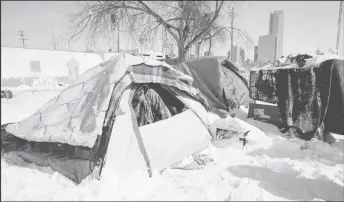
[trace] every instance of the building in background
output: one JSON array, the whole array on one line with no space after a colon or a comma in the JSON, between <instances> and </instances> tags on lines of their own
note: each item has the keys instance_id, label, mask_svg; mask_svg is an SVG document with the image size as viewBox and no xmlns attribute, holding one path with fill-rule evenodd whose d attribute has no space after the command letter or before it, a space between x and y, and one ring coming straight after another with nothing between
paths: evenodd
<instances>
[{"instance_id":1,"label":"building in background","mask_svg":"<svg viewBox=\"0 0 344 202\"><path fill-rule=\"evenodd\" d=\"M135 56L139 56L140 54L140 53L139 49L135 49L127 50L120 49L119 52L122 53L127 53ZM110 50L109 52L111 52Z\"/></svg>"},{"instance_id":2,"label":"building in background","mask_svg":"<svg viewBox=\"0 0 344 202\"><path fill-rule=\"evenodd\" d=\"M30 86L34 85L37 80L44 80L49 82L49 86L53 83L57 84L57 83L62 82L66 84L70 84L80 75L89 69L96 66L103 61L102 55L106 60L117 53L106 53L74 51L26 48L10 47L5 47L1 46L1 84L5 87L18 87L22 85Z\"/></svg>"},{"instance_id":3,"label":"building in background","mask_svg":"<svg viewBox=\"0 0 344 202\"><path fill-rule=\"evenodd\" d=\"M258 46L258 62L266 63L267 62L272 62L276 60L276 49L277 39L275 36L271 35L265 35L259 37Z\"/></svg>"},{"instance_id":4,"label":"building in background","mask_svg":"<svg viewBox=\"0 0 344 202\"><path fill-rule=\"evenodd\" d=\"M203 48L202 44L204 43L201 41L200 41L196 44L196 48L195 55L197 57L201 57L201 48Z\"/></svg>"},{"instance_id":5,"label":"building in background","mask_svg":"<svg viewBox=\"0 0 344 202\"><path fill-rule=\"evenodd\" d=\"M254 62L258 62L258 46L254 46Z\"/></svg>"},{"instance_id":6,"label":"building in background","mask_svg":"<svg viewBox=\"0 0 344 202\"><path fill-rule=\"evenodd\" d=\"M283 56L283 51L284 19L284 15L282 10L278 10L270 13L269 31L268 35L261 36L259 37L258 46L258 62L268 62L268 61L272 62Z\"/></svg>"},{"instance_id":7,"label":"building in background","mask_svg":"<svg viewBox=\"0 0 344 202\"><path fill-rule=\"evenodd\" d=\"M211 50L209 54L209 51L205 51L204 54L204 56L213 56L213 52Z\"/></svg>"},{"instance_id":8,"label":"building in background","mask_svg":"<svg viewBox=\"0 0 344 202\"><path fill-rule=\"evenodd\" d=\"M232 62L239 62L240 60L240 48L236 46L233 46L233 57Z\"/></svg>"},{"instance_id":9,"label":"building in background","mask_svg":"<svg viewBox=\"0 0 344 202\"><path fill-rule=\"evenodd\" d=\"M253 60L254 62L258 62L258 46L254 46L254 53Z\"/></svg>"},{"instance_id":10,"label":"building in background","mask_svg":"<svg viewBox=\"0 0 344 202\"><path fill-rule=\"evenodd\" d=\"M245 56L245 50L242 48L240 48L240 62L241 62L245 61L246 57L245 58L246 54Z\"/></svg>"}]
</instances>

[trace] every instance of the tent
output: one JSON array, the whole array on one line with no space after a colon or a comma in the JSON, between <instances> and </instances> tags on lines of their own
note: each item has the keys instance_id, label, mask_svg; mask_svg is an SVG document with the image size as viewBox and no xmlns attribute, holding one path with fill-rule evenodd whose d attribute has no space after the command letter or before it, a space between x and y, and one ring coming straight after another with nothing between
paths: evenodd
<instances>
[{"instance_id":1,"label":"tent","mask_svg":"<svg viewBox=\"0 0 344 202\"><path fill-rule=\"evenodd\" d=\"M111 165L112 172L124 173L133 168L147 169L151 176L153 170L160 170L175 164L186 156L202 150L208 145L211 139L210 124L208 116L211 108L201 93L191 85L193 79L163 62L152 60L145 60L129 54L118 54L90 69L80 76L77 81L66 88L58 95L50 100L35 113L19 122L1 125L1 140L2 152L16 151L18 155L27 161L36 163L41 166L49 166L54 170L79 183L97 169L100 177L106 158L106 166ZM171 96L181 101L188 109L168 119L162 120L153 124L138 127L136 116L131 105L135 90L134 86L148 83L158 84Z\"/></svg>"},{"instance_id":2,"label":"tent","mask_svg":"<svg viewBox=\"0 0 344 202\"><path fill-rule=\"evenodd\" d=\"M220 57L212 56L207 57L202 57L189 60L174 67L179 70L185 74L191 76L194 81L192 85L200 90L200 91L206 98L209 104L210 105L215 108L228 111L233 108L237 108L242 105L248 106L249 98L249 92L247 82L244 77L239 74L238 69L234 64L228 61L222 61Z\"/></svg>"},{"instance_id":3,"label":"tent","mask_svg":"<svg viewBox=\"0 0 344 202\"><path fill-rule=\"evenodd\" d=\"M312 54L297 53L281 59L273 64L258 68L251 69L250 76L251 97L256 100L272 103L277 103L281 118L283 131L306 140L317 138L328 142L329 133L344 134L344 129L343 125L344 119L344 61L338 55L328 54L323 54L319 55L311 53Z\"/></svg>"}]
</instances>

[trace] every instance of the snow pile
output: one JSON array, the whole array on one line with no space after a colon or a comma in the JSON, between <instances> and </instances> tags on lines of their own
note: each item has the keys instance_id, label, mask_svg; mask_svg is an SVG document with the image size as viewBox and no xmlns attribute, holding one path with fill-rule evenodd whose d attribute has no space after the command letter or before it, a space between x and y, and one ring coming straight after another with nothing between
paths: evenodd
<instances>
[{"instance_id":1,"label":"snow pile","mask_svg":"<svg viewBox=\"0 0 344 202\"><path fill-rule=\"evenodd\" d=\"M105 166L103 172L100 182L94 176L90 176L77 187L73 182L49 168L40 167L25 162L11 153L1 156L1 200L299 200L344 200L343 188L344 184L343 174L344 166L344 141L343 136L332 146L319 141L309 142L305 150L299 149L306 143L301 140L287 140L278 130L276 126L246 118L248 109L241 108L235 111L236 115L235 121L242 127L249 130L247 150L243 149L240 141L234 139L224 148L217 148L211 145L203 152L208 154L215 161L208 163L202 170L189 170L167 169L162 173L153 172L153 178L149 178L146 171L138 170L127 176L121 176L113 172L109 166ZM2 124L11 121L18 121L30 114L59 92L37 92L36 94L28 93L22 93L14 99L2 104Z\"/></svg>"}]
</instances>

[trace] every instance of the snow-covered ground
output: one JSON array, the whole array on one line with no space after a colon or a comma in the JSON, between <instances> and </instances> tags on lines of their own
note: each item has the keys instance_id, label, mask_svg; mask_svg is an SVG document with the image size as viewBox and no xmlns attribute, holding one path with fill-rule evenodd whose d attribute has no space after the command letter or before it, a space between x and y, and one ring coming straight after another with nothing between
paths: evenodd
<instances>
[{"instance_id":1,"label":"snow-covered ground","mask_svg":"<svg viewBox=\"0 0 344 202\"><path fill-rule=\"evenodd\" d=\"M216 148L211 146L207 149L210 155L216 161L208 164L203 170L182 170L168 169L161 173L153 173L153 178L149 178L145 171L138 171L129 176L118 176L114 173L104 171L101 181L94 179L86 179L78 186L62 175L47 168L38 167L33 164L29 164L17 158L12 159L11 164L6 160L11 154L1 157L1 200L293 200L297 201L318 200L332 201L337 200L344 200L344 141L343 136L337 136L337 142L331 146L319 141L309 142L306 151L299 148L306 143L300 140L289 140L284 137L275 126L246 118L247 110L243 108L235 111L237 117L260 129L248 136L258 135L248 145L246 151L240 147L240 143L224 148ZM51 98L59 91L43 91L34 93L30 92L16 93L14 100L1 100L1 124L14 121L18 121L32 113Z\"/></svg>"}]
</instances>

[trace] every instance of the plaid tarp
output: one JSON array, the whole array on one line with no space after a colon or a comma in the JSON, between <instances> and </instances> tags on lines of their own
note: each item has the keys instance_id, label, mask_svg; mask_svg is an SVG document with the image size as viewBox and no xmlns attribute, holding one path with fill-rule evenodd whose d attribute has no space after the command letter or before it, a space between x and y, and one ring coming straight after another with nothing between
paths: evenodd
<instances>
[{"instance_id":1,"label":"plaid tarp","mask_svg":"<svg viewBox=\"0 0 344 202\"><path fill-rule=\"evenodd\" d=\"M193 98L201 103L204 107L210 111L211 109L203 95L195 88L189 85L192 83L192 79L182 73L167 66L153 66L142 64L139 65L131 66L128 68L126 73L121 80L117 83L114 89L111 97L110 104L109 108L106 114L103 126L103 131L100 142L99 146L100 152L100 158L104 160L109 141L111 137L112 132L112 128L117 116L121 111L118 106L122 93L134 83L156 83L161 84L167 87L182 91L186 93ZM138 128L134 128L137 134ZM135 123L134 127L139 127ZM139 134L135 135L139 136Z\"/></svg>"},{"instance_id":2,"label":"plaid tarp","mask_svg":"<svg viewBox=\"0 0 344 202\"><path fill-rule=\"evenodd\" d=\"M106 150L106 145L110 137L111 131L111 127L117 115L122 113L118 106L122 93L134 83L158 83L184 92L200 102L209 110L211 110L205 99L198 90L191 86L192 78L162 63L152 64L146 63L142 61L135 62L136 57L132 56L120 55L97 66L84 73L76 83L68 87L57 96L46 103L39 111L41 115L37 113L25 119L21 122L8 124L2 128L2 134L7 134L6 137L2 135L2 146L10 145L12 150L21 149L25 148L24 151L46 152L59 155L92 160L97 160L104 157ZM87 144L82 145L81 142L70 142L68 138L72 135L76 141L80 137L88 141ZM45 135L37 134L34 126L39 126L46 131ZM7 140L14 140L17 144L11 145ZM54 133L49 133L49 131L54 131ZM53 136L44 136L49 134Z\"/></svg>"}]
</instances>

